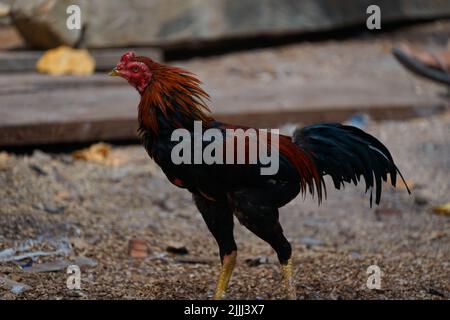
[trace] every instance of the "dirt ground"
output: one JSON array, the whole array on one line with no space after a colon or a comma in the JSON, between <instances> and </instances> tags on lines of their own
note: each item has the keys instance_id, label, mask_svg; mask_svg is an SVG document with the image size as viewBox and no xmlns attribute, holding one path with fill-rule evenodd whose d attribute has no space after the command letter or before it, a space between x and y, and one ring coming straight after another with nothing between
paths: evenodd
<instances>
[{"instance_id":1,"label":"dirt ground","mask_svg":"<svg viewBox=\"0 0 450 320\"><path fill-rule=\"evenodd\" d=\"M0 299L207 299L212 297L220 266L217 246L196 209L188 192L172 186L139 145L106 147L89 156L87 161L68 153L46 153L36 149L30 156L0 152ZM369 207L369 195L364 195L364 186L347 186L345 190L335 190L328 179L328 198L318 207L316 199L299 197L280 210L281 222L293 248L297 294L299 299L450 299L450 215L436 214L432 208L450 202L450 111L442 114L403 121L368 122L363 129L377 137L387 145L413 192L410 196L402 184L396 189L385 185L380 206ZM355 79L366 76L367 66L375 63L380 52L388 53L395 39L376 41L362 52L366 59L355 64L345 52L361 50L360 44L331 42L321 46L307 44L233 54L217 58L195 59L182 65L198 73L201 79L208 79L209 90L221 86L235 86L237 79L247 80L257 86L281 78L297 84L298 75L310 82L323 77L336 84L352 68ZM239 251L237 264L226 299L284 299L278 263L271 248L236 222L235 235ZM403 79L409 79L415 90L427 96L443 96L445 90L429 82L415 79L405 71ZM70 263L81 266L81 290L67 288L67 267ZM129 256L129 242L134 239L144 240L148 248L148 256L141 258ZM381 270L381 289L373 290L367 288L368 268L376 264ZM393 60L372 67L368 78L384 79L391 69ZM405 38L412 43L430 35L426 30ZM175 253L167 247L173 247L188 254ZM334 59L328 59L327 51L335 53Z\"/></svg>"},{"instance_id":2,"label":"dirt ground","mask_svg":"<svg viewBox=\"0 0 450 320\"><path fill-rule=\"evenodd\" d=\"M8 248L16 248L16 255L42 251L55 254L0 263L0 277L30 286L13 294L14 285L0 284L0 298L5 299L203 299L211 297L219 270L218 250L201 217L194 207L189 193L170 185L142 148L138 145L112 148L99 162L76 159L70 154L49 154L38 151L29 156L2 153L0 159L0 260L8 257ZM450 201L450 112L442 115L403 122L386 121L381 123L369 122L365 129L386 143L414 192L410 197L403 186L396 190L386 186L380 207L369 208L369 198L363 194L363 186L349 186L343 191L334 190L329 183L328 199L318 208L315 199L299 197L281 210L282 223L293 247L298 297L302 299L450 299L450 217L433 213L433 207ZM232 299L283 299L276 257L269 247L236 222L235 234L239 250L238 263L226 298ZM38 272L42 263L59 261L64 259L81 264L81 290L69 290L66 284L68 275L65 267L53 272ZM150 252L146 258L131 258L128 253L128 242L134 238L145 240ZM366 286L369 265L378 265L382 271L381 290L369 290ZM187 248L188 254L182 255L166 252L169 245Z\"/></svg>"}]
</instances>

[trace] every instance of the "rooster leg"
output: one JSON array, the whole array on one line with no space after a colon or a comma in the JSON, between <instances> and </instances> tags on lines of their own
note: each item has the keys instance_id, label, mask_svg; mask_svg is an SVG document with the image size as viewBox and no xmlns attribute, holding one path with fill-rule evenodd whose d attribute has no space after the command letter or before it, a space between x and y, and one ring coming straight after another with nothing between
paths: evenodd
<instances>
[{"instance_id":1,"label":"rooster leg","mask_svg":"<svg viewBox=\"0 0 450 320\"><path fill-rule=\"evenodd\" d=\"M281 266L281 270L283 278L282 286L285 291L287 299L296 299L296 292L294 284L292 262L291 258L292 250L290 244L283 234L283 230L278 220L279 216L278 209L266 207L257 207L248 205L244 207L247 204L240 202L240 210L236 210L235 213L241 223L248 229L260 238L268 243L276 252Z\"/></svg>"},{"instance_id":2,"label":"rooster leg","mask_svg":"<svg viewBox=\"0 0 450 320\"><path fill-rule=\"evenodd\" d=\"M231 277L235 265L237 253L237 250L233 251L229 254L224 256L222 260L222 267L219 278L217 283L216 290L214 296L214 300L221 300L228 286L229 281Z\"/></svg>"},{"instance_id":3,"label":"rooster leg","mask_svg":"<svg viewBox=\"0 0 450 320\"><path fill-rule=\"evenodd\" d=\"M289 258L286 264L281 263L281 267L283 279L283 285L285 289L286 295L289 300L296 300L297 298L296 293L293 276L292 258Z\"/></svg>"},{"instance_id":4,"label":"rooster leg","mask_svg":"<svg viewBox=\"0 0 450 320\"><path fill-rule=\"evenodd\" d=\"M210 199L201 194L194 194L194 200L207 225L208 228L216 240L219 247L219 252L222 265L220 275L217 284L215 293L213 298L217 300L222 298L226 290L235 265L237 253L237 247L234 239L233 232L234 225L233 220L233 214L229 207L229 206L225 199Z\"/></svg>"}]
</instances>

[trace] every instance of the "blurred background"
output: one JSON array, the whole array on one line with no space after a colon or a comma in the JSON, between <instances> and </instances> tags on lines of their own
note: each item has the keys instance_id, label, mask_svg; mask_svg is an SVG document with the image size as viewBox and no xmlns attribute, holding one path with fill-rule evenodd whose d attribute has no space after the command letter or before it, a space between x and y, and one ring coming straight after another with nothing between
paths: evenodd
<instances>
[{"instance_id":1,"label":"blurred background","mask_svg":"<svg viewBox=\"0 0 450 320\"><path fill-rule=\"evenodd\" d=\"M136 133L139 95L123 80L106 76L125 51L132 50L161 62L180 66L198 74L211 98L210 106L214 117L222 121L265 128L277 127L289 135L298 126L325 121L345 122L364 129L387 144L414 193L409 197L403 184L395 190L386 186L381 207L370 209L362 187L349 186L343 193L329 189L329 199L318 209L316 199L298 199L281 210L282 220L301 266L297 281L300 297L312 299L385 298L449 299L450 295L450 206L450 110L450 0L212 0L0 0L0 186L0 297L5 299L34 298L204 298L212 295L217 250L188 193L171 186L138 144ZM283 293L272 290L277 286L276 260L270 248L237 225L238 243L242 253L230 295L236 298L281 298ZM384 290L371 291L365 288L365 269L374 262L381 265L386 276ZM74 261L84 267L83 290L74 291L65 288L65 267ZM80 7L79 28L69 29L67 21L77 22L76 11L67 11L72 4ZM380 7L380 17L366 11L371 4ZM368 29L368 20L380 22L381 29ZM340 266L330 271L329 264Z\"/></svg>"},{"instance_id":2,"label":"blurred background","mask_svg":"<svg viewBox=\"0 0 450 320\"><path fill-rule=\"evenodd\" d=\"M10 0L0 2L0 79L2 86L0 117L0 146L88 142L99 140L135 140L137 95L118 79L108 79L105 75L116 63L123 52L131 49L160 61L181 65L198 74L212 98L212 111L221 120L256 126L277 126L292 122L343 121L357 113L363 113L377 119L385 118L396 119L441 111L445 103L438 95L443 89L427 82L418 81L395 60L391 53L393 47L404 44L430 51L440 51L448 49L450 4L446 1L374 1L352 0L340 1L276 0L212 1L193 0L145 1L141 0L123 1ZM380 10L378 17L368 8L375 3ZM381 29L368 29L376 21ZM70 10L71 4L80 8L77 12ZM70 51L70 47L89 50ZM44 74L59 75L51 78Z\"/></svg>"}]
</instances>

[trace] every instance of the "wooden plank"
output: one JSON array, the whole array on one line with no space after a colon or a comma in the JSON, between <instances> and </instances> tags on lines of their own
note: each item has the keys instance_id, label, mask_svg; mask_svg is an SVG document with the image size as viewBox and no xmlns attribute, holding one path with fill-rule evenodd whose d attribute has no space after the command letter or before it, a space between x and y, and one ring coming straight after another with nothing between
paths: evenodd
<instances>
[{"instance_id":1,"label":"wooden plank","mask_svg":"<svg viewBox=\"0 0 450 320\"><path fill-rule=\"evenodd\" d=\"M0 77L0 146L10 146L72 142L83 142L101 140L127 140L136 138L138 93L132 89L121 79L107 77L102 73L87 78L64 77L57 78L34 74ZM288 122L295 123L300 122L304 124L325 121L342 121L356 113L366 113L376 119L401 119L418 115L422 113L433 113L441 111L445 108L445 104L437 98L423 97L414 94L408 84L399 84L395 79L376 82L370 79L356 81L346 80L339 83L313 82L298 88L295 83L275 82L269 89L249 84L237 83L229 87L214 87L209 90L212 97L211 107L214 115L218 119L226 122L261 127L275 127Z\"/></svg>"},{"instance_id":2,"label":"wooden plank","mask_svg":"<svg viewBox=\"0 0 450 320\"><path fill-rule=\"evenodd\" d=\"M43 55L44 51L0 51L0 72L31 72L35 70L35 66L39 58ZM93 49L89 50L96 62L96 71L103 71L110 70L118 61L123 53L130 50L135 50L141 55L147 56L159 61L162 59L162 51L155 48L145 48L133 49L122 48L118 49Z\"/></svg>"},{"instance_id":3,"label":"wooden plank","mask_svg":"<svg viewBox=\"0 0 450 320\"><path fill-rule=\"evenodd\" d=\"M214 116L218 119L226 122L267 128L275 127L287 123L309 123L327 121L342 121L356 113L367 113L375 119L402 119L419 115L431 114L445 110L448 103L442 99L442 88L429 82L414 78L399 65L386 48L386 41L374 41L356 40L345 42L328 42L317 44L303 44L289 47L246 52L173 64L194 72L205 84L204 88L211 96L210 106ZM32 73L0 74L0 146L6 146L104 140L127 140L136 138L138 94L123 79L109 77L103 72L87 77L54 77ZM127 49L120 49L115 58L114 50L102 57L106 71L117 62L118 57ZM136 50L140 54L147 54L140 50Z\"/></svg>"},{"instance_id":4,"label":"wooden plank","mask_svg":"<svg viewBox=\"0 0 450 320\"><path fill-rule=\"evenodd\" d=\"M108 119L98 120L76 121L65 123L54 122L33 124L25 124L17 126L5 126L0 128L0 145L5 146L35 145L46 144L81 142L109 140L130 140L137 139L136 132L136 119L129 119L124 118L120 119Z\"/></svg>"},{"instance_id":5,"label":"wooden plank","mask_svg":"<svg viewBox=\"0 0 450 320\"><path fill-rule=\"evenodd\" d=\"M0 127L0 146L14 146L81 142L98 141L106 141L137 140L137 118L126 118L106 119L98 120L73 121L65 123L55 122L16 125ZM300 110L296 112L278 112L223 114L217 113L213 116L218 120L228 123L234 123L263 128L274 128L286 123L296 123L309 124L323 122L341 122L358 113L365 113L377 120L391 119L400 120L416 117L420 114L416 108L402 105L378 107L373 109L357 108L351 106L338 110L333 109L325 110ZM426 106L430 114L438 113L449 109L444 105L437 105L433 106Z\"/></svg>"}]
</instances>

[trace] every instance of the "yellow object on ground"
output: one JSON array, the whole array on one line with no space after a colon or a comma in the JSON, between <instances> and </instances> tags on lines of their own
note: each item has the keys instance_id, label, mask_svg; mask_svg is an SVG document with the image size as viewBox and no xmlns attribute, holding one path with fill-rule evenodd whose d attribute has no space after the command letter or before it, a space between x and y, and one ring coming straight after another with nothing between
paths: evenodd
<instances>
[{"instance_id":1,"label":"yellow object on ground","mask_svg":"<svg viewBox=\"0 0 450 320\"><path fill-rule=\"evenodd\" d=\"M450 202L445 204L432 208L435 213L445 215L450 216Z\"/></svg>"},{"instance_id":2,"label":"yellow object on ground","mask_svg":"<svg viewBox=\"0 0 450 320\"><path fill-rule=\"evenodd\" d=\"M101 142L94 144L87 148L75 151L72 154L75 159L98 163L110 166L120 166L128 162L129 158L124 154L117 150L112 149L111 145Z\"/></svg>"},{"instance_id":3,"label":"yellow object on ground","mask_svg":"<svg viewBox=\"0 0 450 320\"><path fill-rule=\"evenodd\" d=\"M37 72L46 73L53 75L74 75L83 76L92 74L95 69L95 61L86 49L74 49L67 46L61 46L57 48L48 50L38 61L36 65Z\"/></svg>"},{"instance_id":4,"label":"yellow object on ground","mask_svg":"<svg viewBox=\"0 0 450 320\"><path fill-rule=\"evenodd\" d=\"M85 149L80 150L73 152L73 157L77 159L102 163L106 163L111 150L111 145L100 142L92 145L89 147Z\"/></svg>"}]
</instances>

